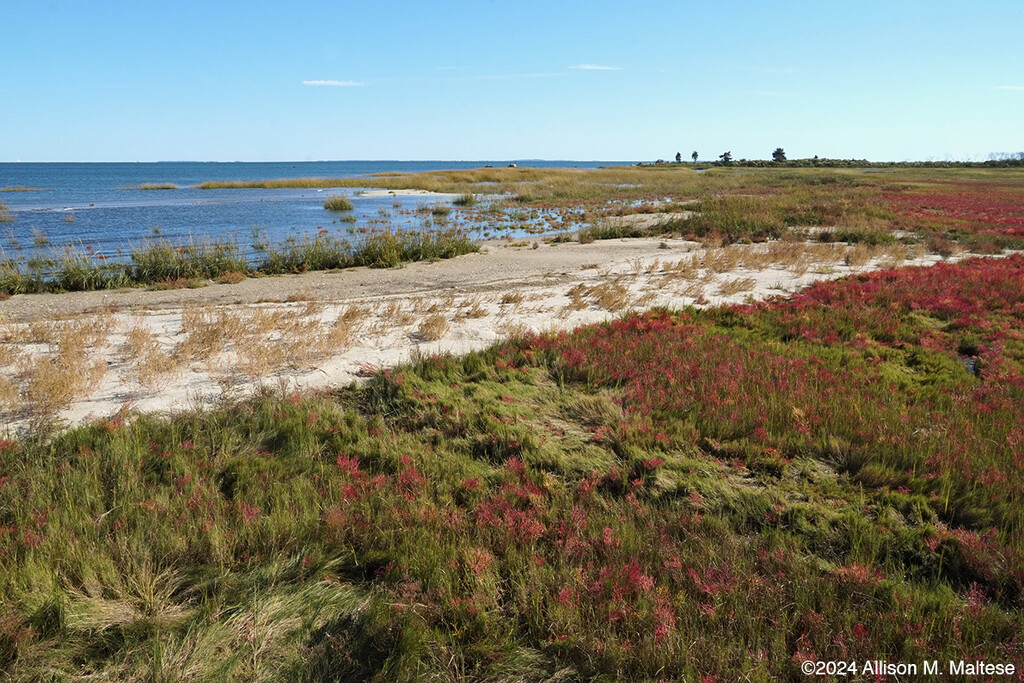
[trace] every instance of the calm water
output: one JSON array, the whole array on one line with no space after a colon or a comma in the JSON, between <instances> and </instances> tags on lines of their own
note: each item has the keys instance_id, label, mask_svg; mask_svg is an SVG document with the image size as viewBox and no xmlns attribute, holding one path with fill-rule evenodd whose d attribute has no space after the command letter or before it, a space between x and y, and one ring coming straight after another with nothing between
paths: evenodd
<instances>
[{"instance_id":1,"label":"calm water","mask_svg":"<svg viewBox=\"0 0 1024 683\"><path fill-rule=\"evenodd\" d=\"M0 188L29 187L38 189L22 192L0 192L0 199L15 220L0 224L0 246L9 258L20 259L70 246L115 258L155 237L176 243L198 240L235 240L245 251L261 232L272 242L312 235L323 229L344 235L355 229L387 224L401 229L422 225L422 219L411 214L416 207L432 201L422 197L359 197L355 188L335 191L314 189L230 189L200 190L192 187L207 180L260 180L307 177L353 177L385 171L411 172L507 165L508 161L433 161L411 162L384 161L215 163L207 162L115 163L0 163ZM339 214L326 211L322 205L325 196L339 192L347 193L354 205L355 224L338 221ZM542 161L517 161L519 166L592 168L617 162ZM179 190L134 190L143 183L174 183Z\"/></svg>"}]
</instances>

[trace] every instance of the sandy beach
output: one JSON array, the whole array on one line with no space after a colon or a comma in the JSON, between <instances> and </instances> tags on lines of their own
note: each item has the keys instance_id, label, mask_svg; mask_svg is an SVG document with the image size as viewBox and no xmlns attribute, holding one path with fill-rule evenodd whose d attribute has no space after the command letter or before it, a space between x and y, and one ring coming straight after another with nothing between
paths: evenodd
<instances>
[{"instance_id":1,"label":"sandy beach","mask_svg":"<svg viewBox=\"0 0 1024 683\"><path fill-rule=\"evenodd\" d=\"M242 397L264 386L285 392L343 385L416 355L481 349L512 333L567 329L658 306L670 308L740 302L787 294L817 279L833 278L884 266L930 264L940 259L899 245L885 248L794 242L706 247L696 242L653 238L558 244L539 241L497 241L484 244L481 252L443 261L414 263L398 269L355 269L247 279L237 283L167 291L127 290L15 296L0 304L0 407L6 410L8 432L22 432L44 418L72 426L127 410L168 413Z\"/></svg>"}]
</instances>

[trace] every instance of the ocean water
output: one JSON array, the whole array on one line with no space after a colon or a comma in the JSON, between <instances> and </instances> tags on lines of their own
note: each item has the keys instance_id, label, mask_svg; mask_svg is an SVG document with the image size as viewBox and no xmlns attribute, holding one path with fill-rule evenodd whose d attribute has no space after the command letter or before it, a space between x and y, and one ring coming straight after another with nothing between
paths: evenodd
<instances>
[{"instance_id":1,"label":"ocean water","mask_svg":"<svg viewBox=\"0 0 1024 683\"><path fill-rule=\"evenodd\" d=\"M209 180L264 180L309 177L354 177L389 171L412 172L508 165L508 161L340 161L243 163L193 162L121 163L0 163L0 199L14 220L0 225L0 256L19 262L72 249L116 260L156 238L176 244L210 241L233 241L251 257L253 242L266 240L273 244L312 236L325 230L346 238L376 227L411 229L428 227L414 209L433 200L422 197L360 197L357 189L195 189L196 185ZM355 222L341 222L337 213L326 211L322 205L325 197L340 192L351 197ZM520 166L593 168L618 162L578 161L515 161ZM174 183L178 190L137 190L144 183ZM470 225L455 214L452 223L460 228ZM36 188L12 193L4 188Z\"/></svg>"}]
</instances>

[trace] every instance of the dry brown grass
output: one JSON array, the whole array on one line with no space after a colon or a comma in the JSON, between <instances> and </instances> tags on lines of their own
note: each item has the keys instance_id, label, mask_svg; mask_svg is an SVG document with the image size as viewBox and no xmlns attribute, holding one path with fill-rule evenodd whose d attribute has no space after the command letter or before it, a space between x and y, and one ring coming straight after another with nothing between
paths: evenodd
<instances>
[{"instance_id":1,"label":"dry brown grass","mask_svg":"<svg viewBox=\"0 0 1024 683\"><path fill-rule=\"evenodd\" d=\"M587 285L580 283L575 286L566 293L570 301L566 308L571 311L575 311L582 310L590 306L586 299Z\"/></svg>"},{"instance_id":2,"label":"dry brown grass","mask_svg":"<svg viewBox=\"0 0 1024 683\"><path fill-rule=\"evenodd\" d=\"M588 286L583 283L578 284L567 292L570 302L568 306L569 310L583 310L592 304L612 312L616 312L624 309L631 305L632 299L630 290L621 283L624 278L620 277L611 282Z\"/></svg>"},{"instance_id":3,"label":"dry brown grass","mask_svg":"<svg viewBox=\"0 0 1024 683\"><path fill-rule=\"evenodd\" d=\"M696 279L699 275L701 267L701 259L699 254L694 253L687 257L682 258L673 263L666 262L663 268L663 273L668 276L681 278L689 280Z\"/></svg>"},{"instance_id":4,"label":"dry brown grass","mask_svg":"<svg viewBox=\"0 0 1024 683\"><path fill-rule=\"evenodd\" d=\"M350 305L340 312L337 319L339 321L343 321L348 325L352 327L359 325L371 315L372 311L367 307L355 305Z\"/></svg>"},{"instance_id":5,"label":"dry brown grass","mask_svg":"<svg viewBox=\"0 0 1024 683\"><path fill-rule=\"evenodd\" d=\"M880 265L885 268L896 268L903 264L908 258L908 250L906 246L902 244L896 243L883 246L879 251L882 260Z\"/></svg>"},{"instance_id":6,"label":"dry brown grass","mask_svg":"<svg viewBox=\"0 0 1024 683\"><path fill-rule=\"evenodd\" d=\"M247 322L241 314L234 314L205 307L185 307L181 314L181 331L185 337L178 347L178 355L186 362L208 359L224 351L229 340L242 337L247 332Z\"/></svg>"},{"instance_id":7,"label":"dry brown grass","mask_svg":"<svg viewBox=\"0 0 1024 683\"><path fill-rule=\"evenodd\" d=\"M413 323L416 319L414 315L403 307L403 302L396 300L391 300L380 312L378 324L373 327L374 332L378 334L391 327L396 327L403 328Z\"/></svg>"},{"instance_id":8,"label":"dry brown grass","mask_svg":"<svg viewBox=\"0 0 1024 683\"><path fill-rule=\"evenodd\" d=\"M24 397L27 406L32 413L39 417L51 416L71 404L74 400L90 393L102 378L107 368L106 362L98 359L90 360L72 352L67 354L59 353L53 356L47 355L37 356L23 366L23 374L26 378Z\"/></svg>"},{"instance_id":9,"label":"dry brown grass","mask_svg":"<svg viewBox=\"0 0 1024 683\"><path fill-rule=\"evenodd\" d=\"M0 367L7 367L16 374L2 377L0 405L6 410L27 409L34 420L46 421L75 400L91 392L98 384L107 371L107 363L101 359L101 348L105 343L113 324L113 317L108 313L82 321L34 319L25 324L4 325L2 334L3 342L0 346Z\"/></svg>"},{"instance_id":10,"label":"dry brown grass","mask_svg":"<svg viewBox=\"0 0 1024 683\"><path fill-rule=\"evenodd\" d=\"M326 308L326 302L319 300L311 300L306 302L304 306L301 307L299 315L303 317L309 317L320 316Z\"/></svg>"},{"instance_id":11,"label":"dry brown grass","mask_svg":"<svg viewBox=\"0 0 1024 683\"><path fill-rule=\"evenodd\" d=\"M503 305L520 305L525 299L524 295L519 291L505 293L498 302Z\"/></svg>"},{"instance_id":12,"label":"dry brown grass","mask_svg":"<svg viewBox=\"0 0 1024 683\"><path fill-rule=\"evenodd\" d=\"M704 257L704 266L706 269L716 273L723 273L730 272L738 268L741 260L741 248L734 246L715 248L706 250Z\"/></svg>"},{"instance_id":13,"label":"dry brown grass","mask_svg":"<svg viewBox=\"0 0 1024 683\"><path fill-rule=\"evenodd\" d=\"M17 382L10 378L0 375L0 411L7 411L16 407L19 403L20 388Z\"/></svg>"},{"instance_id":14,"label":"dry brown grass","mask_svg":"<svg viewBox=\"0 0 1024 683\"><path fill-rule=\"evenodd\" d=\"M362 326L363 322L370 313L368 309L360 306L350 306L339 313L334 323L330 325L322 337L323 351L331 355L335 355L349 349L355 334Z\"/></svg>"},{"instance_id":15,"label":"dry brown grass","mask_svg":"<svg viewBox=\"0 0 1024 683\"><path fill-rule=\"evenodd\" d=\"M412 309L415 314L421 315L431 313L440 313L450 311L455 305L455 300L454 295L449 295L440 299L429 297L419 297L413 301Z\"/></svg>"},{"instance_id":16,"label":"dry brown grass","mask_svg":"<svg viewBox=\"0 0 1024 683\"><path fill-rule=\"evenodd\" d=\"M718 294L721 296L730 296L736 294L753 290L756 285L756 278L736 278L724 281L719 285Z\"/></svg>"},{"instance_id":17,"label":"dry brown grass","mask_svg":"<svg viewBox=\"0 0 1024 683\"><path fill-rule=\"evenodd\" d=\"M259 380L265 378L281 368L287 363L286 349L281 345L273 343L250 343L238 355L238 368L242 375L252 380Z\"/></svg>"},{"instance_id":18,"label":"dry brown grass","mask_svg":"<svg viewBox=\"0 0 1024 683\"><path fill-rule=\"evenodd\" d=\"M327 348L326 333L318 320L293 319L288 326L280 331L279 344L285 348L285 361L288 366L294 369L307 369L316 366L317 362L323 359Z\"/></svg>"},{"instance_id":19,"label":"dry brown grass","mask_svg":"<svg viewBox=\"0 0 1024 683\"><path fill-rule=\"evenodd\" d=\"M19 363L23 356L23 352L14 343L0 343L0 368L15 365Z\"/></svg>"},{"instance_id":20,"label":"dry brown grass","mask_svg":"<svg viewBox=\"0 0 1024 683\"><path fill-rule=\"evenodd\" d=\"M485 317L489 315L489 310L483 304L482 296L473 296L463 300L460 304L457 316L461 318L472 318L476 319Z\"/></svg>"},{"instance_id":21,"label":"dry brown grass","mask_svg":"<svg viewBox=\"0 0 1024 683\"><path fill-rule=\"evenodd\" d=\"M141 326L137 326L130 329L125 336L125 340L121 348L121 357L128 368L132 369L139 384L151 390L158 387L160 378L165 376L179 365L179 360L173 352L166 351L152 331Z\"/></svg>"},{"instance_id":22,"label":"dry brown grass","mask_svg":"<svg viewBox=\"0 0 1024 683\"><path fill-rule=\"evenodd\" d=\"M682 289L683 296L695 299L701 299L703 296L705 284L699 281L692 282Z\"/></svg>"},{"instance_id":23,"label":"dry brown grass","mask_svg":"<svg viewBox=\"0 0 1024 683\"><path fill-rule=\"evenodd\" d=\"M873 248L863 243L859 243L847 252L843 262L852 269L859 269L869 264L874 257L875 253Z\"/></svg>"},{"instance_id":24,"label":"dry brown grass","mask_svg":"<svg viewBox=\"0 0 1024 683\"><path fill-rule=\"evenodd\" d=\"M417 329L415 336L425 341L435 341L441 338L447 333L450 328L450 324L443 314L432 314L425 317L421 322Z\"/></svg>"},{"instance_id":25,"label":"dry brown grass","mask_svg":"<svg viewBox=\"0 0 1024 683\"><path fill-rule=\"evenodd\" d=\"M217 282L223 284L236 284L247 278L245 274L237 271L233 271L222 274L218 279Z\"/></svg>"}]
</instances>

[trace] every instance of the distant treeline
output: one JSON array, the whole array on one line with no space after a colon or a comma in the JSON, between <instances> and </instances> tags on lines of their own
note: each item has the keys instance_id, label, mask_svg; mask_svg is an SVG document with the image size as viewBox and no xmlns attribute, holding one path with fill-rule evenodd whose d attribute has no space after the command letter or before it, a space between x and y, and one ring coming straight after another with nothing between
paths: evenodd
<instances>
[{"instance_id":1,"label":"distant treeline","mask_svg":"<svg viewBox=\"0 0 1024 683\"><path fill-rule=\"evenodd\" d=\"M1015 155L981 161L874 161L851 159L812 158L777 161L762 159L743 159L726 162L721 161L692 163L688 162L676 163L672 165L701 166L729 166L752 167L793 168L815 167L822 168L985 168L1024 167L1024 152Z\"/></svg>"}]
</instances>

